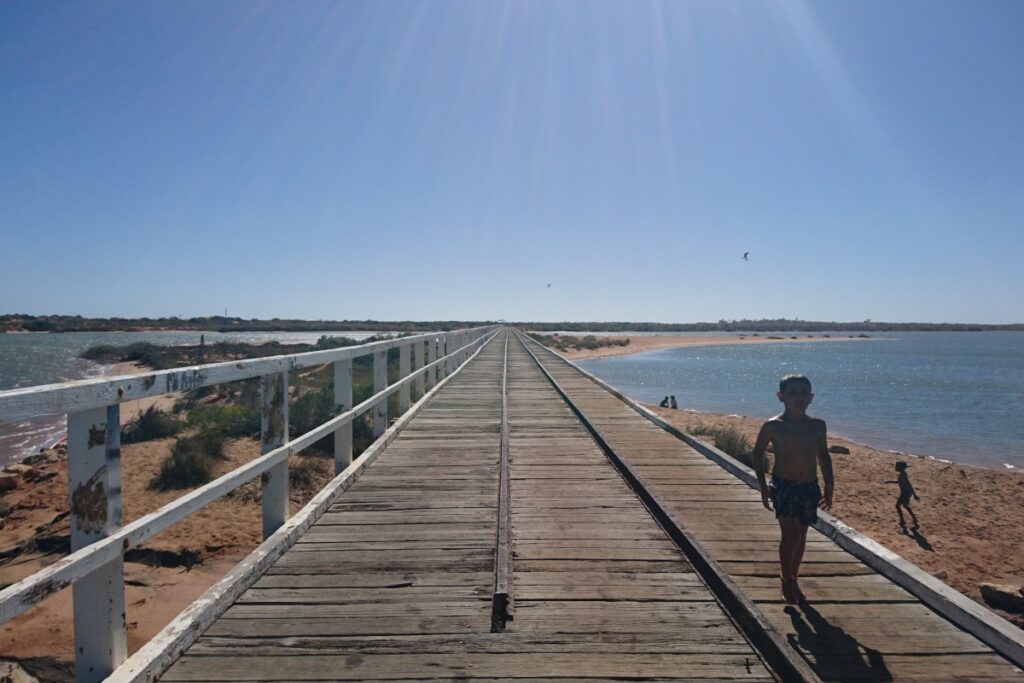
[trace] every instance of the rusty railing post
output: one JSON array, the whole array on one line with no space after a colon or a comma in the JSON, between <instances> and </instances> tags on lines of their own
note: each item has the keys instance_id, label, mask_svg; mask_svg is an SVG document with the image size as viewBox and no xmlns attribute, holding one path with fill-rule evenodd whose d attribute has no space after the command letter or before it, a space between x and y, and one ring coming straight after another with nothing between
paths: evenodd
<instances>
[{"instance_id":1,"label":"rusty railing post","mask_svg":"<svg viewBox=\"0 0 1024 683\"><path fill-rule=\"evenodd\" d=\"M425 346L424 342L420 341L415 343L413 350L413 371L421 369L425 366ZM419 375L414 382L415 386L415 394L416 400L422 399L426 391L426 379L425 373Z\"/></svg>"},{"instance_id":2,"label":"rusty railing post","mask_svg":"<svg viewBox=\"0 0 1024 683\"><path fill-rule=\"evenodd\" d=\"M374 385L373 392L376 394L386 389L388 385L387 370L388 352L386 350L373 353L373 373ZM388 415L388 397L384 397L375 404L373 412L373 435L375 439L383 434L387 427Z\"/></svg>"},{"instance_id":3,"label":"rusty railing post","mask_svg":"<svg viewBox=\"0 0 1024 683\"><path fill-rule=\"evenodd\" d=\"M353 408L352 383L352 359L345 359L334 362L334 397L337 415ZM335 474L336 476L352 463L352 422L350 421L337 429L334 433L334 452Z\"/></svg>"},{"instance_id":4,"label":"rusty railing post","mask_svg":"<svg viewBox=\"0 0 1024 683\"><path fill-rule=\"evenodd\" d=\"M67 424L70 536L72 552L104 538L120 528L121 518L120 431L119 404L68 414ZM123 560L123 555L74 582L72 590L75 649L75 683L94 683L107 677L127 657Z\"/></svg>"},{"instance_id":5,"label":"rusty railing post","mask_svg":"<svg viewBox=\"0 0 1024 683\"><path fill-rule=\"evenodd\" d=\"M408 377L411 371L411 344L407 343L399 346L399 371L398 380L401 381ZM398 406L398 416L402 415L409 409L411 394L411 387L410 383L406 383L399 387Z\"/></svg>"},{"instance_id":6,"label":"rusty railing post","mask_svg":"<svg viewBox=\"0 0 1024 683\"><path fill-rule=\"evenodd\" d=\"M261 413L261 454L267 453L284 444L288 439L288 375L286 371L260 377ZM266 539L285 523L289 515L289 479L288 462L286 458L283 462L262 474L262 500L263 538Z\"/></svg>"},{"instance_id":7,"label":"rusty railing post","mask_svg":"<svg viewBox=\"0 0 1024 683\"><path fill-rule=\"evenodd\" d=\"M427 360L428 364L435 363L438 357L437 350L437 337L432 337L427 342ZM437 366L432 365L428 370L426 380L426 390L433 389L437 382L438 375Z\"/></svg>"}]
</instances>

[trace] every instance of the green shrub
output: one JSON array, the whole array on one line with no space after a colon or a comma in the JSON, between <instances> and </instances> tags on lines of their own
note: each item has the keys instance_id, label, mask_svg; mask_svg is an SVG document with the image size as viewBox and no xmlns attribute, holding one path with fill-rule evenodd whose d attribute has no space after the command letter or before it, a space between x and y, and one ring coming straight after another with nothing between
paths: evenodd
<instances>
[{"instance_id":1,"label":"green shrub","mask_svg":"<svg viewBox=\"0 0 1024 683\"><path fill-rule=\"evenodd\" d=\"M325 350L329 349L353 346L363 343L351 338L342 336L332 336L322 335L314 345L315 350Z\"/></svg>"},{"instance_id":2,"label":"green shrub","mask_svg":"<svg viewBox=\"0 0 1024 683\"><path fill-rule=\"evenodd\" d=\"M292 403L289 408L289 432L292 439L312 430L335 416L335 407L333 397L333 389L308 391ZM329 435L314 444L313 448L333 455L333 436Z\"/></svg>"},{"instance_id":3,"label":"green shrub","mask_svg":"<svg viewBox=\"0 0 1024 683\"><path fill-rule=\"evenodd\" d=\"M711 436L714 441L714 446L747 465L752 467L751 445L748 439L736 429L731 427L719 428L696 427L689 430L692 435L699 436Z\"/></svg>"},{"instance_id":4,"label":"green shrub","mask_svg":"<svg viewBox=\"0 0 1024 683\"><path fill-rule=\"evenodd\" d=\"M200 453L190 451L180 453L174 452L163 462L160 471L149 483L150 488L162 491L177 489L188 488L208 482L211 478L212 460Z\"/></svg>"},{"instance_id":5,"label":"green shrub","mask_svg":"<svg viewBox=\"0 0 1024 683\"><path fill-rule=\"evenodd\" d=\"M307 456L299 459L289 470L289 480L290 488L294 491L310 491L318 489L322 480L327 478L329 473L328 464L325 460L311 456Z\"/></svg>"},{"instance_id":6,"label":"green shrub","mask_svg":"<svg viewBox=\"0 0 1024 683\"><path fill-rule=\"evenodd\" d=\"M226 438L258 437L261 428L259 411L254 405L217 403L198 406L191 410L188 417L188 425L199 428L203 432L217 433Z\"/></svg>"},{"instance_id":7,"label":"green shrub","mask_svg":"<svg viewBox=\"0 0 1024 683\"><path fill-rule=\"evenodd\" d=\"M174 417L151 406L134 421L127 426L122 435L122 443L135 443L173 436L182 429L182 423Z\"/></svg>"},{"instance_id":8,"label":"green shrub","mask_svg":"<svg viewBox=\"0 0 1024 683\"><path fill-rule=\"evenodd\" d=\"M216 431L206 430L190 436L177 439L168 458L162 463L161 470L150 482L149 487L159 490L187 488L205 483L210 480L214 460L223 457L223 451L226 440L225 435Z\"/></svg>"}]
</instances>

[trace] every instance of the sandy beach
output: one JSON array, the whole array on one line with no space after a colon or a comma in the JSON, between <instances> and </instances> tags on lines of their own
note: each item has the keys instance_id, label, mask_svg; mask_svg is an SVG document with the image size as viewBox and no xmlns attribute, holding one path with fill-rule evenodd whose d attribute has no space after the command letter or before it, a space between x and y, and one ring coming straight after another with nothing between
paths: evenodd
<instances>
[{"instance_id":1,"label":"sandy beach","mask_svg":"<svg viewBox=\"0 0 1024 683\"><path fill-rule=\"evenodd\" d=\"M133 653L263 540L258 481L253 481L209 505L146 542L132 561L125 561L128 649ZM46 451L47 461L34 464L19 475L18 486L2 495L4 513L0 520L0 585L7 586L56 561L68 552L67 460L54 451ZM70 589L66 589L0 627L0 658L45 658L65 669L73 659L73 638ZM123 522L128 523L185 494L185 490L157 491L147 487L173 446L174 438L122 445L122 488ZM292 456L291 467L310 462L318 473L314 487L291 490L291 510L293 514L329 480L332 467L327 458L313 455ZM216 463L215 477L232 470L259 455L259 444L254 439L236 439L227 444L225 457Z\"/></svg>"},{"instance_id":2,"label":"sandy beach","mask_svg":"<svg viewBox=\"0 0 1024 683\"><path fill-rule=\"evenodd\" d=\"M592 349L567 350L559 353L570 360L581 360L626 355L661 349L672 348L748 344L752 345L765 344L829 342L844 341L866 341L865 337L851 337L844 335L810 335L780 337L772 336L735 336L725 335L705 336L669 335L660 336L628 336L630 343L626 346L609 346Z\"/></svg>"}]
</instances>

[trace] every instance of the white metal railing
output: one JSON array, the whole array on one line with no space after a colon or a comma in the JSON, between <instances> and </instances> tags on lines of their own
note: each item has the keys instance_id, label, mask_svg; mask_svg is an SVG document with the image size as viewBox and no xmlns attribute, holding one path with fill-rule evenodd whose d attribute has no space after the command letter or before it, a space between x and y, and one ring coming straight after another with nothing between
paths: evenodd
<instances>
[{"instance_id":1,"label":"white metal railing","mask_svg":"<svg viewBox=\"0 0 1024 683\"><path fill-rule=\"evenodd\" d=\"M352 421L372 409L374 438L382 435L388 426L388 398L397 391L399 416L408 410L413 385L421 397L460 365L497 332L497 325L439 333L424 334L336 349L214 364L110 378L40 386L0 392L0 423L14 423L33 417L66 413L71 555L0 591L0 623L5 623L66 586L72 585L77 682L102 681L127 658L124 598L123 553L241 485L262 475L263 536L268 539L288 518L288 457L333 433L336 475L352 463ZM121 527L120 403L135 399L247 379L260 377L261 415L261 456L127 525ZM290 371L333 363L334 395L338 415L299 437L288 441L288 376ZM373 355L373 396L352 407L352 360L365 355ZM399 349L399 380L388 385L387 358L390 349Z\"/></svg>"}]
</instances>

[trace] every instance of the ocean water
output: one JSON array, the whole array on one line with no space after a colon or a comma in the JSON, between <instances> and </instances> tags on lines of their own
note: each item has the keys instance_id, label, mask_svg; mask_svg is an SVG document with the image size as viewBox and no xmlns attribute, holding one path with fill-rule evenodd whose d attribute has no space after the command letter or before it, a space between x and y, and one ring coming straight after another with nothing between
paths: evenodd
<instances>
[{"instance_id":1,"label":"ocean water","mask_svg":"<svg viewBox=\"0 0 1024 683\"><path fill-rule=\"evenodd\" d=\"M779 412L781 406L775 396L778 380L783 374L801 372L812 380L815 399L809 412L827 421L830 432L879 448L943 458L957 462L1003 468L1006 464L1024 470L1024 332L910 332L873 334L869 340L680 348L579 362L580 366L638 400L657 404L665 395L675 395L680 408L766 418Z\"/></svg>"},{"instance_id":2,"label":"ocean water","mask_svg":"<svg viewBox=\"0 0 1024 683\"><path fill-rule=\"evenodd\" d=\"M207 344L223 341L254 343L277 341L284 343L314 343L322 335L365 339L379 332L234 332L230 333L179 331L154 332L79 332L55 334L0 334L0 391L17 388L103 376L107 368L77 357L86 349L100 344L121 345L142 342L168 346L198 344L202 333ZM12 424L0 420L0 464L19 459L60 438L64 431L64 418L51 416Z\"/></svg>"}]
</instances>

